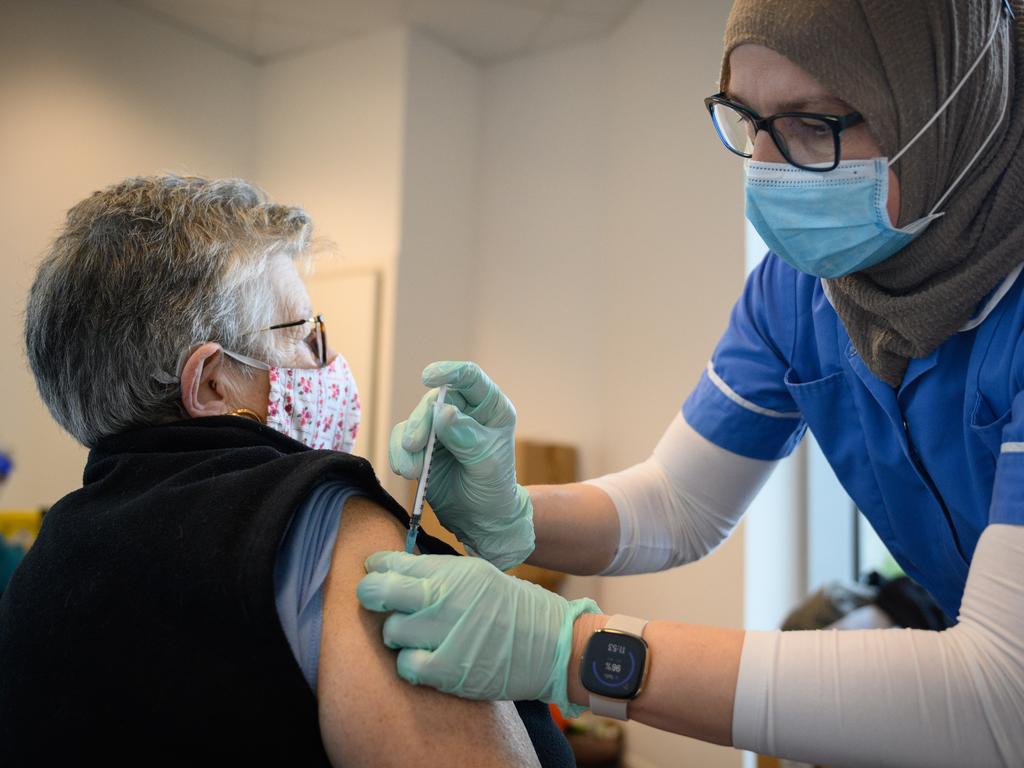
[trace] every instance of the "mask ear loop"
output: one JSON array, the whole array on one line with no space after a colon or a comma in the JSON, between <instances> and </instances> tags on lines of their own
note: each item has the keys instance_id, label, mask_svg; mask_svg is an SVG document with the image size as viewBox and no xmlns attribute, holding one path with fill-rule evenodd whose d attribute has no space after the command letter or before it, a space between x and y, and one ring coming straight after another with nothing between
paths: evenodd
<instances>
[{"instance_id":1,"label":"mask ear loop","mask_svg":"<svg viewBox=\"0 0 1024 768\"><path fill-rule=\"evenodd\" d=\"M271 366L264 362L251 357L222 348L221 353L244 364L262 370L270 370ZM169 374L161 370L154 372L151 377L160 383L168 385L174 385L180 383L180 375L176 377ZM179 357L179 361L176 367L179 371L183 368L185 360L189 353L185 352Z\"/></svg>"},{"instance_id":2,"label":"mask ear loop","mask_svg":"<svg viewBox=\"0 0 1024 768\"><path fill-rule=\"evenodd\" d=\"M174 370L179 373L173 376L164 370L158 370L150 376L161 384L170 385L176 385L180 383L180 374L188 357L193 350L185 350L179 356Z\"/></svg>"},{"instance_id":3,"label":"mask ear loop","mask_svg":"<svg viewBox=\"0 0 1024 768\"><path fill-rule=\"evenodd\" d=\"M981 62L991 47L999 30L1001 18L997 16L996 22L983 48L967 72L933 115L889 162L890 167L902 157L935 122L944 112L953 100L966 84L970 77Z\"/></svg>"},{"instance_id":4,"label":"mask ear loop","mask_svg":"<svg viewBox=\"0 0 1024 768\"><path fill-rule=\"evenodd\" d=\"M251 357L222 348L222 353L227 356L232 358L246 365L262 370L270 370L271 366L264 362Z\"/></svg>"},{"instance_id":5,"label":"mask ear loop","mask_svg":"<svg viewBox=\"0 0 1024 768\"><path fill-rule=\"evenodd\" d=\"M898 161L936 121L966 84L968 80L990 50L1001 27L1001 11L983 48L961 80L932 116L888 163L889 168ZM1008 94L1007 78L1004 77L1002 87L1002 110L995 125L979 148L964 168L929 212L928 217L937 217L945 214L936 213L963 179L994 136L1001 124L1006 113ZM1004 1L1003 6L1009 13L1009 19L1013 19L1014 15L1008 1Z\"/></svg>"},{"instance_id":6,"label":"mask ear loop","mask_svg":"<svg viewBox=\"0 0 1024 768\"><path fill-rule=\"evenodd\" d=\"M1009 99L1008 78L1004 76L1002 84L1002 108L998 119L982 144L963 169L932 209L930 215L945 203L949 197L966 175L994 137L997 131L1002 125L1007 112L1007 106ZM1007 50L1004 54L1004 61L1006 68L1010 66L1007 55L1010 46L1006 46Z\"/></svg>"}]
</instances>

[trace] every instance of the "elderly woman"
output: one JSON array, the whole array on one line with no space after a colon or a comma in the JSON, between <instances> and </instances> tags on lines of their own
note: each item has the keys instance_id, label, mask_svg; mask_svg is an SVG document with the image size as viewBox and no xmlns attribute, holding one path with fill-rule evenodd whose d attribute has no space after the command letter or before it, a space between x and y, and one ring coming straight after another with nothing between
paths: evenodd
<instances>
[{"instance_id":1,"label":"elderly woman","mask_svg":"<svg viewBox=\"0 0 1024 768\"><path fill-rule=\"evenodd\" d=\"M246 182L167 177L130 179L93 195L70 210L65 228L40 266L27 304L26 350L41 396L57 421L90 450L83 486L54 505L35 544L0 601L0 760L3 766L80 762L183 764L236 762L299 765L428 764L517 765L572 763L566 745L541 704L496 705L458 700L402 683L394 672L392 654L378 645L379 621L359 608L354 591L369 552L402 546L406 514L380 487L367 461L349 455L359 421L359 396L347 365L327 344L323 318L315 315L294 263L307 249L312 224L301 209L273 204ZM441 544L421 536L420 549L439 553Z\"/></svg>"}]
</instances>

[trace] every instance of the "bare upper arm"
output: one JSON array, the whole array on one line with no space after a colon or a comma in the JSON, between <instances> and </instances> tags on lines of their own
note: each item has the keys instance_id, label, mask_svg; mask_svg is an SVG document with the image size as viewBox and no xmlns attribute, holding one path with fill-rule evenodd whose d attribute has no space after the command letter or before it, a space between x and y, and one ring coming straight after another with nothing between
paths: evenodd
<instances>
[{"instance_id":1,"label":"bare upper arm","mask_svg":"<svg viewBox=\"0 0 1024 768\"><path fill-rule=\"evenodd\" d=\"M356 597L356 585L364 574L363 560L374 551L403 548L405 531L389 514L365 498L355 497L345 503L325 589L318 683L319 717L324 745L332 764L414 767L459 764L479 766L522 766L539 765L524 727L511 703L468 701L404 682L395 671L395 653L385 647L380 636L384 616L362 609Z\"/></svg>"}]
</instances>

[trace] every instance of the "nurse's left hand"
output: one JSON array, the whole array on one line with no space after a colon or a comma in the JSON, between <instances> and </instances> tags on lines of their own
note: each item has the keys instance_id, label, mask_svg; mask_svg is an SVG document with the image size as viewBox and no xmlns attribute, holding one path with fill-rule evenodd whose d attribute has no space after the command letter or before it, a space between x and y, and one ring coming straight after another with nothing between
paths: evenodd
<instances>
[{"instance_id":1,"label":"nurse's left hand","mask_svg":"<svg viewBox=\"0 0 1024 768\"><path fill-rule=\"evenodd\" d=\"M600 612L597 604L588 599L569 601L534 584L504 574L488 562L478 558L441 555L413 555L391 551L372 554L365 563L368 573L358 585L357 594L362 604L371 611L392 612L383 625L383 636L386 646L398 650L397 673L407 681L471 699L502 700L536 699L554 703L569 717L584 709L568 703L567 676L575 618L584 612Z\"/></svg>"}]
</instances>

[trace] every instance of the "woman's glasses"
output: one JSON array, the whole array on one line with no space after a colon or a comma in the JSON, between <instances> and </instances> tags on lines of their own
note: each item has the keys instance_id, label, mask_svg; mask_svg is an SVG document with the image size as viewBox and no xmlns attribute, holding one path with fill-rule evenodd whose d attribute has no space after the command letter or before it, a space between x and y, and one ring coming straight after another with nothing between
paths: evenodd
<instances>
[{"instance_id":1,"label":"woman's glasses","mask_svg":"<svg viewBox=\"0 0 1024 768\"><path fill-rule=\"evenodd\" d=\"M250 333L256 333L268 331L287 330L294 335L296 342L307 343L318 362L318 367L324 367L327 363L327 348L325 324L323 314L312 317L273 325ZM263 370L268 370L272 367L269 363L226 349L222 349L224 354L244 364ZM181 375L173 376L159 369L153 376L159 382L168 385L179 385ZM190 352L186 351L179 359L176 370L180 372Z\"/></svg>"},{"instance_id":2,"label":"woman's glasses","mask_svg":"<svg viewBox=\"0 0 1024 768\"><path fill-rule=\"evenodd\" d=\"M840 133L846 129L864 122L862 115L856 112L843 116L801 112L784 112L763 118L744 106L728 99L723 92L704 99L717 133L726 148L741 157L750 158L756 134L762 130L767 131L785 160L795 167L814 172L825 172L835 169L840 162L841 150Z\"/></svg>"},{"instance_id":3,"label":"woman's glasses","mask_svg":"<svg viewBox=\"0 0 1024 768\"><path fill-rule=\"evenodd\" d=\"M319 314L313 317L273 325L259 330L266 331L289 329L290 333L294 334L297 341L304 341L308 343L322 368L327 362L327 348L325 324L323 315Z\"/></svg>"}]
</instances>

